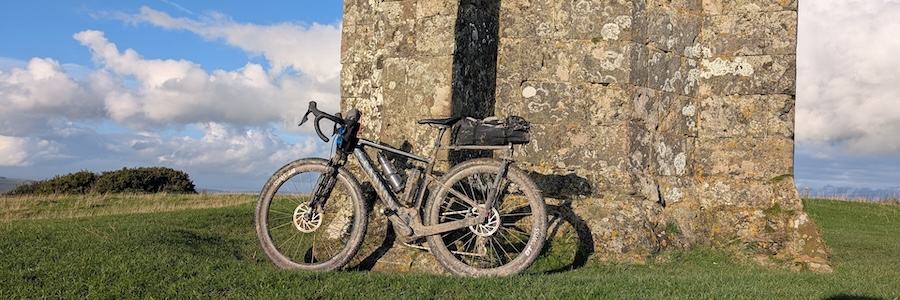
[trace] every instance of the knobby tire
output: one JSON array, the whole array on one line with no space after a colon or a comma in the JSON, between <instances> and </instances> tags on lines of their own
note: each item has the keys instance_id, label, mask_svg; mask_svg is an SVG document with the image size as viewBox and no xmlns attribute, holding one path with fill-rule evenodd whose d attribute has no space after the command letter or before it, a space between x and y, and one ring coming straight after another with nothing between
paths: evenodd
<instances>
[{"instance_id":1,"label":"knobby tire","mask_svg":"<svg viewBox=\"0 0 900 300\"><path fill-rule=\"evenodd\" d=\"M365 234L367 225L367 209L358 180L344 168L339 168L333 190L323 205L320 213L305 215L310 209L309 202L319 176L328 170L328 161L315 158L308 158L294 161L286 165L273 174L262 190L255 210L255 220L257 237L264 252L276 266L287 269L297 269L323 271L337 270L345 266L359 250Z\"/></svg>"}]
</instances>

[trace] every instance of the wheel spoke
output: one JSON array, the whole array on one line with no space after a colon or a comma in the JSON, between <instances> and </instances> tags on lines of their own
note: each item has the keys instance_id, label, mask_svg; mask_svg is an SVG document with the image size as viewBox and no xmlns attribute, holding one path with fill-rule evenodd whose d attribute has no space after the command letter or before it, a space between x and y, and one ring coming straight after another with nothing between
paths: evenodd
<instances>
[{"instance_id":1,"label":"wheel spoke","mask_svg":"<svg viewBox=\"0 0 900 300\"><path fill-rule=\"evenodd\" d=\"M519 251L524 250L524 247L527 243L527 239L524 240L517 235L505 234L501 234L506 243L504 244L508 245L513 248L516 252L521 252ZM520 248L515 245L522 245L521 248ZM515 240L516 241L511 240L510 237L514 238ZM525 235L526 237L530 237L529 235ZM503 231L507 233L509 232L507 231Z\"/></svg>"},{"instance_id":2,"label":"wheel spoke","mask_svg":"<svg viewBox=\"0 0 900 300\"><path fill-rule=\"evenodd\" d=\"M271 228L270 230L274 231L286 226L292 225L292 223L291 222L287 222L282 224Z\"/></svg>"},{"instance_id":3,"label":"wheel spoke","mask_svg":"<svg viewBox=\"0 0 900 300\"><path fill-rule=\"evenodd\" d=\"M533 214L530 212L521 212L519 213L511 213L501 214L502 217L508 217L525 216L529 216Z\"/></svg>"},{"instance_id":4,"label":"wheel spoke","mask_svg":"<svg viewBox=\"0 0 900 300\"><path fill-rule=\"evenodd\" d=\"M469 210L465 210L463 211L454 211L442 213L443 214L439 215L445 218L449 218L451 216L464 216L470 212ZM455 220L464 219L464 217L460 218L453 219Z\"/></svg>"},{"instance_id":5,"label":"wheel spoke","mask_svg":"<svg viewBox=\"0 0 900 300\"><path fill-rule=\"evenodd\" d=\"M478 203L469 196L459 191L455 188L449 188L448 192L449 192L454 196L460 200L464 202L471 207L477 207ZM466 189L465 187L461 187L462 189Z\"/></svg>"},{"instance_id":6,"label":"wheel spoke","mask_svg":"<svg viewBox=\"0 0 900 300\"><path fill-rule=\"evenodd\" d=\"M503 264L508 261L509 255L505 250L503 246L495 239L491 237L491 250L493 250L495 259L492 259L493 264L490 265L495 267ZM502 254L499 252L503 252Z\"/></svg>"}]
</instances>

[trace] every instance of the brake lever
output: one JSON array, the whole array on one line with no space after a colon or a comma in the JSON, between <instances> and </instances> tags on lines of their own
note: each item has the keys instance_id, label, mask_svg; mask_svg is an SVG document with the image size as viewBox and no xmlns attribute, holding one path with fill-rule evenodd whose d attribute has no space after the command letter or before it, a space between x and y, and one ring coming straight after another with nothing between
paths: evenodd
<instances>
[{"instance_id":1,"label":"brake lever","mask_svg":"<svg viewBox=\"0 0 900 300\"><path fill-rule=\"evenodd\" d=\"M308 110L304 115L301 121L298 125L299 126L301 126L308 121L308 117L311 112L312 114L312 112Z\"/></svg>"},{"instance_id":2,"label":"brake lever","mask_svg":"<svg viewBox=\"0 0 900 300\"><path fill-rule=\"evenodd\" d=\"M299 125L297 126L301 126L308 121L308 115L312 113L316 117L318 117L318 111L317 106L315 101L310 101L308 105L308 109L307 111L304 115Z\"/></svg>"},{"instance_id":3,"label":"brake lever","mask_svg":"<svg viewBox=\"0 0 900 300\"><path fill-rule=\"evenodd\" d=\"M335 123L333 127L333 133L331 134L338 134L340 129L343 125L336 123ZM339 112L335 114L336 117L341 118L342 118L342 114Z\"/></svg>"}]
</instances>

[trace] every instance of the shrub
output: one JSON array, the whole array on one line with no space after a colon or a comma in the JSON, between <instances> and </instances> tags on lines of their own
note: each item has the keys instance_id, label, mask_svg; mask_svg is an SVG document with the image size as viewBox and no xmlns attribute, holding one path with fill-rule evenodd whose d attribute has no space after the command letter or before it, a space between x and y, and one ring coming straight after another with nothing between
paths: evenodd
<instances>
[{"instance_id":1,"label":"shrub","mask_svg":"<svg viewBox=\"0 0 900 300\"><path fill-rule=\"evenodd\" d=\"M62 175L58 175L50 179L19 186L6 194L13 195L44 194L82 194L90 192L93 184L97 179L97 175L88 171L83 170L78 172Z\"/></svg>"},{"instance_id":2,"label":"shrub","mask_svg":"<svg viewBox=\"0 0 900 300\"><path fill-rule=\"evenodd\" d=\"M121 170L103 172L94 185L92 191L99 193L156 193L160 192L175 193L196 193L194 185L186 173L168 168L160 167L141 167L133 169L124 168Z\"/></svg>"},{"instance_id":3,"label":"shrub","mask_svg":"<svg viewBox=\"0 0 900 300\"><path fill-rule=\"evenodd\" d=\"M187 174L170 168L160 167L140 167L131 169L125 168L115 171L106 171L99 175L88 171L81 171L60 176L56 176L50 179L20 186L6 194L11 195L31 195L64 194L109 193L196 193L195 187Z\"/></svg>"}]
</instances>

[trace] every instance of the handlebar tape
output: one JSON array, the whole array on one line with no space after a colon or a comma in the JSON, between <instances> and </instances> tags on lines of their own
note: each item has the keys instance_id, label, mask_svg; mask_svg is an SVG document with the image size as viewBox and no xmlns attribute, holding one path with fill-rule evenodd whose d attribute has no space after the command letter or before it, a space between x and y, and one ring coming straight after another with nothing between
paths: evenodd
<instances>
[{"instance_id":1,"label":"handlebar tape","mask_svg":"<svg viewBox=\"0 0 900 300\"><path fill-rule=\"evenodd\" d=\"M315 101L310 101L309 104L308 110L298 126L301 126L308 121L308 117L311 112L314 116L314 126L317 134L323 141L328 142L329 138L322 133L320 123L321 119L327 119L341 125L345 125L344 120L336 116L323 112L318 109Z\"/></svg>"}]
</instances>

